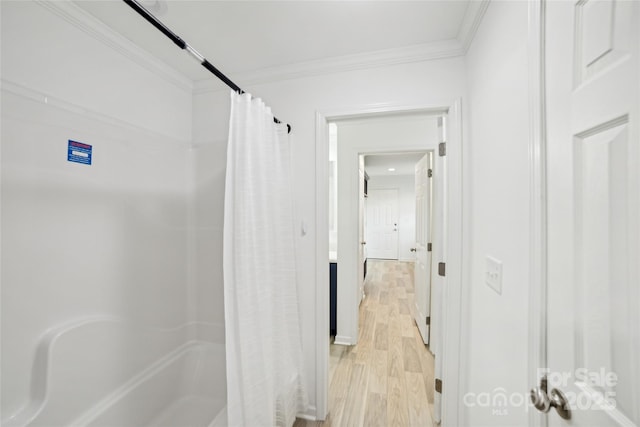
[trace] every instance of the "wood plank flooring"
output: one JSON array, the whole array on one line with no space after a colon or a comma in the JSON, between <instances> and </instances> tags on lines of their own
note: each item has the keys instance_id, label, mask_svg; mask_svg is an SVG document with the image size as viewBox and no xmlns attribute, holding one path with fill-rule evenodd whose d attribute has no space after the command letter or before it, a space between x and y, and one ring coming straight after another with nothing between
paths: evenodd
<instances>
[{"instance_id":1,"label":"wood plank flooring","mask_svg":"<svg viewBox=\"0 0 640 427\"><path fill-rule=\"evenodd\" d=\"M325 422L315 422L297 419L293 427L329 426L338 427L376 426L421 427L432 427L434 368L433 356L424 345L412 315L414 308L413 263L370 260L365 288L365 297L359 309L359 340L357 345L350 347L330 344L329 393L329 414Z\"/></svg>"}]
</instances>

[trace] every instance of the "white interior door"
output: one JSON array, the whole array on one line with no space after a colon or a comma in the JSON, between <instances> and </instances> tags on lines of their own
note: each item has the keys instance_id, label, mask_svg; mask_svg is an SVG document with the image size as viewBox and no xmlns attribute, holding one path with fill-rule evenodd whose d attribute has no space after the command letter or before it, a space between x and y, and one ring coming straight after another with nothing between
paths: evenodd
<instances>
[{"instance_id":1,"label":"white interior door","mask_svg":"<svg viewBox=\"0 0 640 427\"><path fill-rule=\"evenodd\" d=\"M435 364L434 368L436 381L434 395L434 421L438 424L441 420L442 392L437 383L438 379L444 381L442 353L443 344L444 316L443 310L444 306L444 291L446 283L445 271L440 271L439 264L446 265L447 243L446 235L447 225L447 157L439 152L434 154L432 171L432 239L431 302L431 317L429 350L434 354ZM438 127L439 141L446 144L446 131L447 115L438 119Z\"/></svg>"},{"instance_id":2,"label":"white interior door","mask_svg":"<svg viewBox=\"0 0 640 427\"><path fill-rule=\"evenodd\" d=\"M547 160L548 248L547 325L548 383L546 396L551 396L553 387L561 391L568 401L571 420L562 419L552 406L548 414L549 425L602 426L638 426L640 422L640 330L639 255L640 213L638 208L640 153L639 115L640 75L638 66L640 15L640 2L636 1L567 1L546 3Z\"/></svg>"},{"instance_id":3,"label":"white interior door","mask_svg":"<svg viewBox=\"0 0 640 427\"><path fill-rule=\"evenodd\" d=\"M358 248L358 287L359 285L357 302L358 306L364 297L364 263L366 259L365 220L365 208L364 185L365 180L364 161L364 156L361 155L359 159L360 164L359 169L359 190L358 194L359 199L358 206L359 211L358 232L359 243Z\"/></svg>"},{"instance_id":4,"label":"white interior door","mask_svg":"<svg viewBox=\"0 0 640 427\"><path fill-rule=\"evenodd\" d=\"M414 275L415 297L415 320L425 344L429 344L429 335L431 308L431 213L431 153L427 153L416 165L415 170L416 220L416 244L415 248L416 256Z\"/></svg>"},{"instance_id":5,"label":"white interior door","mask_svg":"<svg viewBox=\"0 0 640 427\"><path fill-rule=\"evenodd\" d=\"M368 255L370 258L385 259L398 259L398 189L369 189L368 193L367 210L367 239L366 237Z\"/></svg>"}]
</instances>

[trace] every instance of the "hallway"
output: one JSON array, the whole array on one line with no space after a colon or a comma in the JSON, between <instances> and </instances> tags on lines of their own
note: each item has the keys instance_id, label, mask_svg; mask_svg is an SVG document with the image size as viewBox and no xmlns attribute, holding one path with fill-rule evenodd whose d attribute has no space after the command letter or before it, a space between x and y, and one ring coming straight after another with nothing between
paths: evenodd
<instances>
[{"instance_id":1,"label":"hallway","mask_svg":"<svg viewBox=\"0 0 640 427\"><path fill-rule=\"evenodd\" d=\"M359 343L352 347L331 344L330 367L329 415L324 422L296 421L295 427L318 426L432 426L434 367L433 357L422 341L412 315L414 291L413 280L413 263L377 260L370 260L365 289L366 296L360 306L359 315Z\"/></svg>"}]
</instances>

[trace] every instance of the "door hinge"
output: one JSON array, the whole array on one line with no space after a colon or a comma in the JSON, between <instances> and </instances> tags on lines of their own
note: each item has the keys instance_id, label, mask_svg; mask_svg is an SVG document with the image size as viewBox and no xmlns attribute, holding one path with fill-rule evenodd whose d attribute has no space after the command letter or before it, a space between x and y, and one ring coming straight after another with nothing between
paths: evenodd
<instances>
[{"instance_id":1,"label":"door hinge","mask_svg":"<svg viewBox=\"0 0 640 427\"><path fill-rule=\"evenodd\" d=\"M446 142L441 142L440 144L439 142L438 148L439 156L446 156Z\"/></svg>"},{"instance_id":2,"label":"door hinge","mask_svg":"<svg viewBox=\"0 0 640 427\"><path fill-rule=\"evenodd\" d=\"M437 378L435 380L435 391L439 393L442 393L442 380Z\"/></svg>"},{"instance_id":3,"label":"door hinge","mask_svg":"<svg viewBox=\"0 0 640 427\"><path fill-rule=\"evenodd\" d=\"M427 174L430 179L433 175L433 171L432 169L428 169L428 173Z\"/></svg>"},{"instance_id":4,"label":"door hinge","mask_svg":"<svg viewBox=\"0 0 640 427\"><path fill-rule=\"evenodd\" d=\"M444 262L440 262L439 264L438 262L438 274L443 277L447 276L446 275L446 265Z\"/></svg>"},{"instance_id":5,"label":"door hinge","mask_svg":"<svg viewBox=\"0 0 640 427\"><path fill-rule=\"evenodd\" d=\"M427 251L430 252L432 251L432 243L428 243L427 246Z\"/></svg>"},{"instance_id":6,"label":"door hinge","mask_svg":"<svg viewBox=\"0 0 640 427\"><path fill-rule=\"evenodd\" d=\"M429 326L430 324L430 316L426 316L426 325Z\"/></svg>"}]
</instances>

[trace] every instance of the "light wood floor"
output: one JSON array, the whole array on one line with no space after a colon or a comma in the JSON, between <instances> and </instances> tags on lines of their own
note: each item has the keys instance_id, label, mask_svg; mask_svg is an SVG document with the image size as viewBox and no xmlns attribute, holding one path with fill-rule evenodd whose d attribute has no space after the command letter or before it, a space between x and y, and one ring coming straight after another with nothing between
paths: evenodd
<instances>
[{"instance_id":1,"label":"light wood floor","mask_svg":"<svg viewBox=\"0 0 640 427\"><path fill-rule=\"evenodd\" d=\"M359 340L357 345L351 347L331 344L330 348L329 397L329 414L325 422L313 422L297 419L293 427L320 426L346 427L367 426L433 426L432 415L433 406L434 360L421 338L412 316L414 308L413 263L390 261L370 261L365 288L365 297L359 309Z\"/></svg>"}]
</instances>

